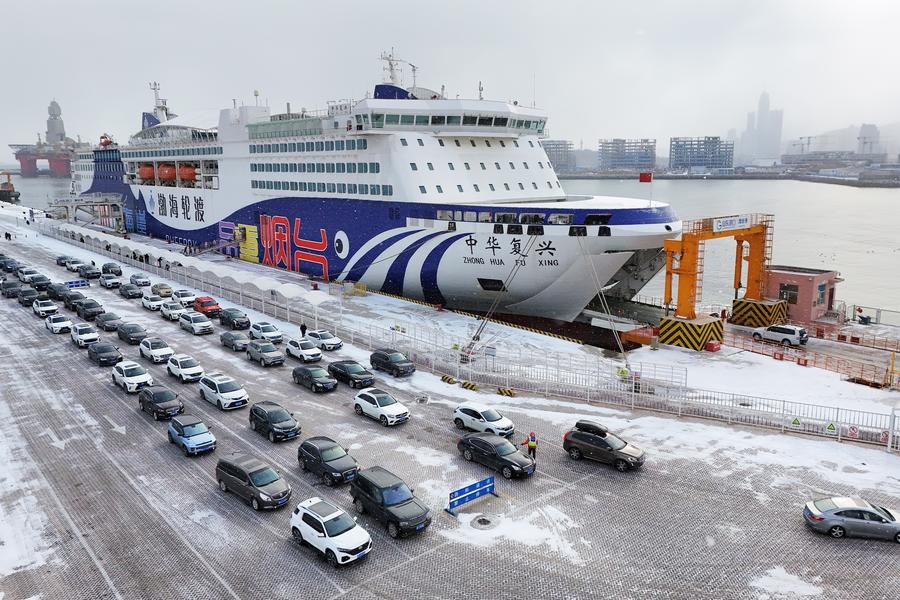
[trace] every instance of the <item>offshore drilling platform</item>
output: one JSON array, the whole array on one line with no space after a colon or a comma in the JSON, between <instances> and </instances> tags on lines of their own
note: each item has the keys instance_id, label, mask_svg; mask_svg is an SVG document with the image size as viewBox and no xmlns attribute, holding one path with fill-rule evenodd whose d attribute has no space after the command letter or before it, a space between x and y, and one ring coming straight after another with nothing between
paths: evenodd
<instances>
[{"instance_id":1,"label":"offshore drilling platform","mask_svg":"<svg viewBox=\"0 0 900 600\"><path fill-rule=\"evenodd\" d=\"M39 133L37 143L33 144L10 144L10 148L14 151L16 159L19 163L22 177L30 178L39 176L41 172L38 167L38 161L46 160L48 164L48 172L51 177L69 178L71 174L71 163L75 156L76 150L83 144L79 141L66 137L64 125L59 104L54 99L48 107L47 127L43 141Z\"/></svg>"}]
</instances>

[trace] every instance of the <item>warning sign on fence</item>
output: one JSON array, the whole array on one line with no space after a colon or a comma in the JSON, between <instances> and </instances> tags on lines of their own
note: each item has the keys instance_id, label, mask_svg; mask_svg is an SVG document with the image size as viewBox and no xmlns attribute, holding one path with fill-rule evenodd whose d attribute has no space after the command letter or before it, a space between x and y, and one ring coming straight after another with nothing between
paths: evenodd
<instances>
[{"instance_id":1,"label":"warning sign on fence","mask_svg":"<svg viewBox=\"0 0 900 600\"><path fill-rule=\"evenodd\" d=\"M858 426L853 425L848 428L847 437L853 439L858 439L859 435L859 430Z\"/></svg>"},{"instance_id":2,"label":"warning sign on fence","mask_svg":"<svg viewBox=\"0 0 900 600\"><path fill-rule=\"evenodd\" d=\"M799 427L801 426L801 422L799 418L795 417L790 421L790 426L793 427Z\"/></svg>"},{"instance_id":3,"label":"warning sign on fence","mask_svg":"<svg viewBox=\"0 0 900 600\"><path fill-rule=\"evenodd\" d=\"M890 435L888 431L882 431L880 435L880 442L887 445Z\"/></svg>"},{"instance_id":4,"label":"warning sign on fence","mask_svg":"<svg viewBox=\"0 0 900 600\"><path fill-rule=\"evenodd\" d=\"M835 424L831 422L829 422L825 427L825 433L830 434L836 434L837 432L837 428Z\"/></svg>"}]
</instances>

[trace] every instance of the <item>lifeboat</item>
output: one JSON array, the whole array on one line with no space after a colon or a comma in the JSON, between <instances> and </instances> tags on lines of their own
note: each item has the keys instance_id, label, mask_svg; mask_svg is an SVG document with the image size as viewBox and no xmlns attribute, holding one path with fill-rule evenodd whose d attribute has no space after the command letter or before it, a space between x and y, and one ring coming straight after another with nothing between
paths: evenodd
<instances>
[{"instance_id":1,"label":"lifeboat","mask_svg":"<svg viewBox=\"0 0 900 600\"><path fill-rule=\"evenodd\" d=\"M99 143L101 147L105 148L113 143L113 141L109 135L104 133L105 134L102 134L100 138Z\"/></svg>"},{"instance_id":2,"label":"lifeboat","mask_svg":"<svg viewBox=\"0 0 900 600\"><path fill-rule=\"evenodd\" d=\"M167 182L174 182L176 179L176 170L174 165L170 164L161 164L158 169L158 176L160 181Z\"/></svg>"},{"instance_id":3,"label":"lifeboat","mask_svg":"<svg viewBox=\"0 0 900 600\"><path fill-rule=\"evenodd\" d=\"M194 182L197 178L197 173L195 167L186 164L182 164L179 168L179 176L182 182Z\"/></svg>"},{"instance_id":4,"label":"lifeboat","mask_svg":"<svg viewBox=\"0 0 900 600\"><path fill-rule=\"evenodd\" d=\"M138 169L138 177L144 181L153 180L155 179L155 172L154 168L152 164L141 164Z\"/></svg>"}]
</instances>

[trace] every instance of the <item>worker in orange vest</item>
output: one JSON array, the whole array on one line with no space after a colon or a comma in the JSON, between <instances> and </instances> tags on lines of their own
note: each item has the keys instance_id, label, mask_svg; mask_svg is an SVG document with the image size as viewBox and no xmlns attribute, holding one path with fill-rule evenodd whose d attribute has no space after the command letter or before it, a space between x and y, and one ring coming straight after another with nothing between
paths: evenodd
<instances>
[{"instance_id":1,"label":"worker in orange vest","mask_svg":"<svg viewBox=\"0 0 900 600\"><path fill-rule=\"evenodd\" d=\"M531 431L529 435L520 445L527 446L529 456L535 460L536 460L536 449L538 444L535 432Z\"/></svg>"}]
</instances>

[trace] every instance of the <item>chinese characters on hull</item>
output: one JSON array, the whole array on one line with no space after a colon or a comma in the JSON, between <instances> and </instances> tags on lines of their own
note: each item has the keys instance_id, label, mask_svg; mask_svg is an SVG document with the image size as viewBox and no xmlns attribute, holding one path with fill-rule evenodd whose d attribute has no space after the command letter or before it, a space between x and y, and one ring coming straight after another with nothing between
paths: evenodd
<instances>
[{"instance_id":1,"label":"chinese characters on hull","mask_svg":"<svg viewBox=\"0 0 900 600\"><path fill-rule=\"evenodd\" d=\"M282 216L260 215L259 232L263 255L263 264L294 271L301 272L300 264L304 262L318 265L321 269L321 275L327 282L329 278L328 259L322 254L328 249L328 237L325 229L319 228L318 235L319 239L302 239L301 234L301 217L294 218L292 232L289 218Z\"/></svg>"},{"instance_id":2,"label":"chinese characters on hull","mask_svg":"<svg viewBox=\"0 0 900 600\"><path fill-rule=\"evenodd\" d=\"M159 192L156 197L156 210L157 216L184 220L189 221L193 220L199 223L205 222L204 200L202 196L191 196L184 194L179 197L175 193L166 194Z\"/></svg>"},{"instance_id":3,"label":"chinese characters on hull","mask_svg":"<svg viewBox=\"0 0 900 600\"><path fill-rule=\"evenodd\" d=\"M475 255L480 242L471 234L465 238L464 242L469 251L469 256L464 256L462 261L466 264L489 264L495 266L501 266L505 265L504 259L497 254L504 249L496 236L490 236L484 243L484 249L491 252L486 263L485 258ZM551 240L544 240L538 244L534 251L538 257L538 266L558 266L558 260L553 259L557 251ZM509 245L508 255L515 257L515 263L520 266L526 266L526 260L528 253L523 247L522 238L511 238Z\"/></svg>"}]
</instances>

